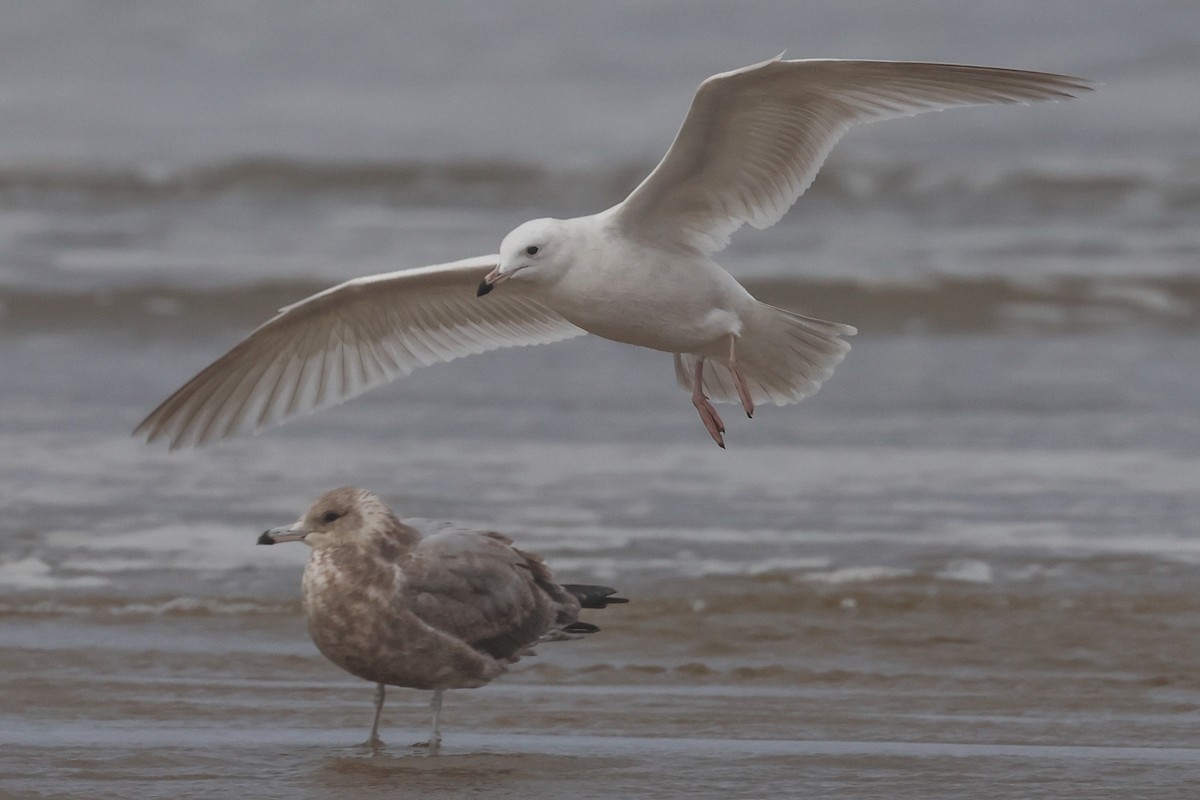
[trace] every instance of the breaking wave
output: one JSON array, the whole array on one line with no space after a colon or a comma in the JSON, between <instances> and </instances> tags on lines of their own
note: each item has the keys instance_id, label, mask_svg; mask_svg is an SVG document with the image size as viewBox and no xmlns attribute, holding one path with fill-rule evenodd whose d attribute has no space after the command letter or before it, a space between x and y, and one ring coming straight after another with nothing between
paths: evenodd
<instances>
[{"instance_id":1,"label":"breaking wave","mask_svg":"<svg viewBox=\"0 0 1200 800\"><path fill-rule=\"evenodd\" d=\"M385 161L319 162L264 156L183 167L0 166L0 206L26 202L32 198L148 202L235 194L278 195L293 199L308 195L363 195L398 204L441 203L456 205L533 202L548 207L585 202L590 208L606 198L614 202L634 187L654 165L638 161L603 169L552 169L513 161L389 162ZM866 160L831 160L809 192L829 201L858 201L867 197L909 209L953 206L955 198L973 197L1032 208L1101 209L1153 199L1160 209L1181 211L1200 208L1200 161L1167 163L1144 158L1126 163L968 164L882 163Z\"/></svg>"},{"instance_id":2,"label":"breaking wave","mask_svg":"<svg viewBox=\"0 0 1200 800\"><path fill-rule=\"evenodd\" d=\"M893 283L852 279L765 279L744 281L752 293L767 303L826 318L852 322L865 333L904 332L1076 332L1138 326L1152 330L1191 331L1200 326L1200 274L1133 278L1075 276L1027 281L990 276L945 276ZM231 326L247 331L270 317L276 309L328 287L329 281L293 280L204 288L158 285L75 292L0 287L0 332L94 329L121 332L192 335L200 331L227 332Z\"/></svg>"}]
</instances>

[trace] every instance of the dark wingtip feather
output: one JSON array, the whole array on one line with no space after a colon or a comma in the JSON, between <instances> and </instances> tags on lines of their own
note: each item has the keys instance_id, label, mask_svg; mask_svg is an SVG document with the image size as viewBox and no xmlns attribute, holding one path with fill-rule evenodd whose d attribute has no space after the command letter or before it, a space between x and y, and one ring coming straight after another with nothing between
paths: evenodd
<instances>
[{"instance_id":1,"label":"dark wingtip feather","mask_svg":"<svg viewBox=\"0 0 1200 800\"><path fill-rule=\"evenodd\" d=\"M613 596L618 591L612 588L596 585L585 585L563 584L562 588L578 600L582 608L595 609L602 609L611 604L628 603L627 599Z\"/></svg>"}]
</instances>

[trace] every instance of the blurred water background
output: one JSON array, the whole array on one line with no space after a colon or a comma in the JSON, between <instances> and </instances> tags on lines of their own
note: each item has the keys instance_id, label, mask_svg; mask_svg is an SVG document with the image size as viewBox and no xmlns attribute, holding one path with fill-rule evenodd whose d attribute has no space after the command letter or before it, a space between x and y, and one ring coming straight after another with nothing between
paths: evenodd
<instances>
[{"instance_id":1,"label":"blurred water background","mask_svg":"<svg viewBox=\"0 0 1200 800\"><path fill-rule=\"evenodd\" d=\"M15 797L117 797L534 796L891 797L1188 797L1200 782L1200 493L1200 153L1197 136L1200 7L1193 0L1002 2L362 2L51 2L7 5L0 26L0 610L0 791ZM673 378L669 357L588 338L435 366L316 417L198 452L167 454L127 435L161 398L284 304L347 277L493 252L503 234L526 218L590 213L619 201L662 156L702 78L786 51L791 56L957 61L1064 72L1104 82L1102 91L1068 104L957 110L855 130L836 150L806 197L771 231L742 231L720 260L764 300L861 329L834 380L804 404L730 421L728 452L715 449ZM490 688L448 698L446 756L437 760L339 750L364 737L371 690L322 661L305 636L297 599L304 548L254 549L257 532L292 520L320 491L349 483L375 488L405 514L483 523L544 554L564 578L605 580L635 600L596 619L605 630L588 642L550 647ZM386 723L398 745L426 724L420 693L394 692Z\"/></svg>"}]
</instances>

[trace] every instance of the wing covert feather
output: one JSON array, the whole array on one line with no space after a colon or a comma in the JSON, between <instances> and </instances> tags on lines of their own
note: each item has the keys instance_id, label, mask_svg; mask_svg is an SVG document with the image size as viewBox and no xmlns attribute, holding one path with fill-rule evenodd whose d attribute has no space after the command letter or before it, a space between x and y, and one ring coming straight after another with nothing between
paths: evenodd
<instances>
[{"instance_id":1,"label":"wing covert feather","mask_svg":"<svg viewBox=\"0 0 1200 800\"><path fill-rule=\"evenodd\" d=\"M511 546L511 540L499 533L452 530L426 537L417 546L405 567L406 604L411 612L426 624L501 660L513 659L535 643L555 622L561 611L555 598L548 594L542 578L549 580L549 573L536 555L523 552ZM570 610L572 618L579 608L576 603Z\"/></svg>"}]
</instances>

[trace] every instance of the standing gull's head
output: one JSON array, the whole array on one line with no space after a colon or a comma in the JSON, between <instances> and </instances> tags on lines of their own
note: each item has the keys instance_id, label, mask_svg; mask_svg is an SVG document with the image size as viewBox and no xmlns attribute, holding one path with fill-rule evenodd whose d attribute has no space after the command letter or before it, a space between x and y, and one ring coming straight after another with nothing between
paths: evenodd
<instances>
[{"instance_id":1,"label":"standing gull's head","mask_svg":"<svg viewBox=\"0 0 1200 800\"><path fill-rule=\"evenodd\" d=\"M565 267L568 263L563 232L564 221L555 219L543 218L524 223L513 230L502 240L499 253L499 264L482 280L477 290L477 296L487 295L498 284L510 279L527 280L544 280Z\"/></svg>"},{"instance_id":2,"label":"standing gull's head","mask_svg":"<svg viewBox=\"0 0 1200 800\"><path fill-rule=\"evenodd\" d=\"M353 487L344 487L329 491L313 503L294 524L266 530L258 540L258 544L267 545L291 541L302 541L314 548L329 546L335 543L368 538L375 534L383 533L400 524L395 515L373 492Z\"/></svg>"}]
</instances>

